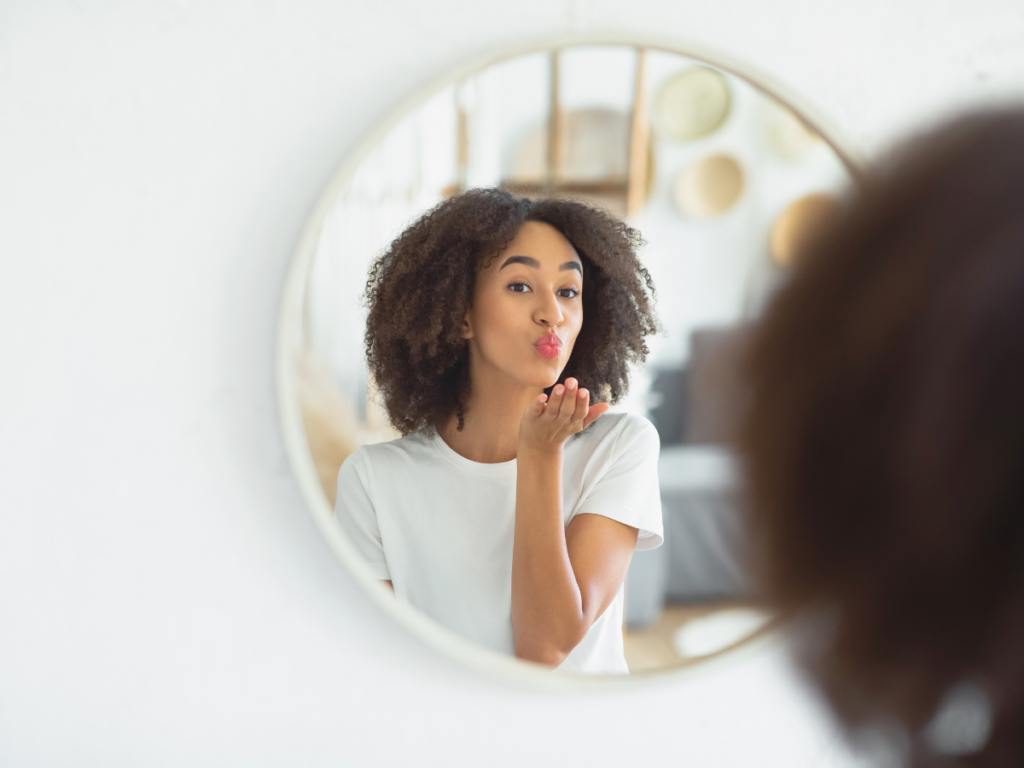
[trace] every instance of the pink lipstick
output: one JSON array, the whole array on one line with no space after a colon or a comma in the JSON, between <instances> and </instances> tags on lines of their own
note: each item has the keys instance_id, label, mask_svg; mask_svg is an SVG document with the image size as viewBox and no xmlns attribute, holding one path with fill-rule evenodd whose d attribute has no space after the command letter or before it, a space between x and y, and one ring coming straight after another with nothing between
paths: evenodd
<instances>
[{"instance_id":1,"label":"pink lipstick","mask_svg":"<svg viewBox=\"0 0 1024 768\"><path fill-rule=\"evenodd\" d=\"M561 340L555 333L550 333L537 340L534 344L540 355L546 358L551 359L558 357L560 353L562 344Z\"/></svg>"}]
</instances>

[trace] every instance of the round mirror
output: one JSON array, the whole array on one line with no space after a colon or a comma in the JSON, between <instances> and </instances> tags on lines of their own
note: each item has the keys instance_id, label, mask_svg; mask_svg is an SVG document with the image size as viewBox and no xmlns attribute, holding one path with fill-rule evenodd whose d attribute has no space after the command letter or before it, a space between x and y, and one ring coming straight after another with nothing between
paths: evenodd
<instances>
[{"instance_id":1,"label":"round mirror","mask_svg":"<svg viewBox=\"0 0 1024 768\"><path fill-rule=\"evenodd\" d=\"M638 255L655 284L661 334L649 338L646 363L631 370L629 392L610 412L634 414L652 423L660 439L657 476L663 543L634 551L613 610L628 672L647 673L684 667L725 655L772 629L743 564L743 531L737 491L741 479L728 443L737 397L732 367L749 325L793 263L795 246L828 211L857 173L857 165L822 124L756 77L729 64L649 45L569 44L508 56L457 74L405 105L343 163L312 214L294 258L282 303L279 345L280 406L291 462L318 524L349 569L400 621L443 650L485 665L504 664L501 650L469 638L454 625L382 586L381 572L368 566L335 517L339 468L362 445L399 440L367 375L364 296L370 265L409 224L446 198L475 187L499 187L528 198L573 198L609 211L640 231L645 241ZM400 545L443 548L444 535ZM437 551L431 560L443 568L445 552Z\"/></svg>"}]
</instances>

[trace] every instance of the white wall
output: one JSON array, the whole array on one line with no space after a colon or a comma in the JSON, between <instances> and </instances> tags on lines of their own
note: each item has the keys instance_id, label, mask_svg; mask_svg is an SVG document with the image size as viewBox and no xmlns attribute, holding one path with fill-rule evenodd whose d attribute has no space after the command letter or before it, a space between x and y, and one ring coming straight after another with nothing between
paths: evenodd
<instances>
[{"instance_id":1,"label":"white wall","mask_svg":"<svg viewBox=\"0 0 1024 768\"><path fill-rule=\"evenodd\" d=\"M808 0L715 0L520 0L513 4L460 0L107 2L5 1L0 7L0 760L3 766L268 765L737 765L832 765L831 732L772 651L717 674L615 697L545 694L486 679L433 652L402 632L356 589L314 531L289 474L276 420L272 353L277 304L288 259L309 208L344 153L390 109L426 82L498 47L557 33L622 28L690 40L754 64L813 103L868 155L897 133L964 103L1024 93L1024 13L1018 0L866 0L842 4Z\"/></svg>"}]
</instances>

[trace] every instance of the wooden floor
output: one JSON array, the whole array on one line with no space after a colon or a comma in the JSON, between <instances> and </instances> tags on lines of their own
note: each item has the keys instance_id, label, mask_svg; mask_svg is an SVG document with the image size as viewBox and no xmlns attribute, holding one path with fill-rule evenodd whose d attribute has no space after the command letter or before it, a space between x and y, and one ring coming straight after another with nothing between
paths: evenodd
<instances>
[{"instance_id":1,"label":"wooden floor","mask_svg":"<svg viewBox=\"0 0 1024 768\"><path fill-rule=\"evenodd\" d=\"M666 605L661 615L655 624L644 630L624 632L624 650L626 661L631 673L684 666L700 662L703 658L685 658L680 656L673 646L673 636L676 631L690 621L707 616L723 609L757 607L753 602L730 602L696 605Z\"/></svg>"}]
</instances>

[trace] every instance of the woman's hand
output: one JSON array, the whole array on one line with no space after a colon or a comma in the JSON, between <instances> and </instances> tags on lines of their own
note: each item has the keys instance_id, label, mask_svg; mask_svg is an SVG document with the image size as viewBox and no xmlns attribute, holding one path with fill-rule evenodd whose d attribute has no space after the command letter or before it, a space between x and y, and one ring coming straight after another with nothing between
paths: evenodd
<instances>
[{"instance_id":1,"label":"woman's hand","mask_svg":"<svg viewBox=\"0 0 1024 768\"><path fill-rule=\"evenodd\" d=\"M570 376L563 385L555 385L550 398L543 394L533 401L523 414L520 428L519 445L528 449L546 452L558 451L568 437L583 430L611 407L607 403L589 404L589 392L585 389L577 389L578 381Z\"/></svg>"}]
</instances>

